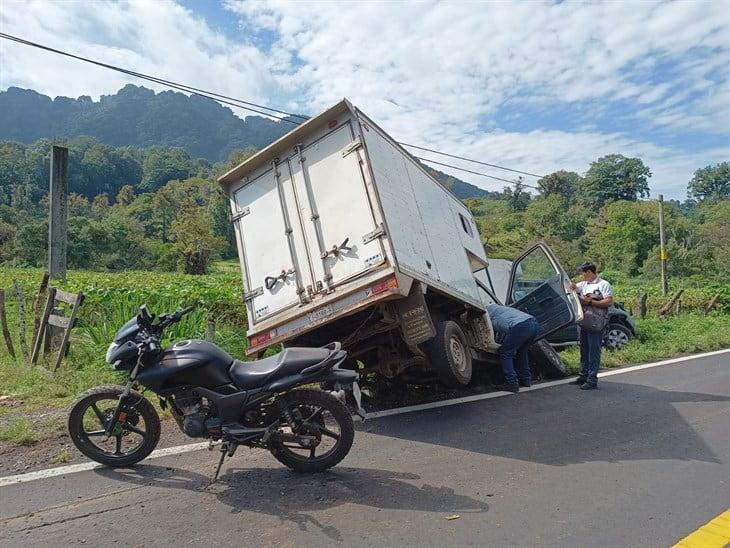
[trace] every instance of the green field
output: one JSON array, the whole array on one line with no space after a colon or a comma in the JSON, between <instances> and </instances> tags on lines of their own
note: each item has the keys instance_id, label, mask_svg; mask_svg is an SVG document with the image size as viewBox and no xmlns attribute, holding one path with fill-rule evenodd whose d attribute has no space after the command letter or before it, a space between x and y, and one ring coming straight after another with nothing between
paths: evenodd
<instances>
[{"instance_id":1,"label":"green field","mask_svg":"<svg viewBox=\"0 0 730 548\"><path fill-rule=\"evenodd\" d=\"M204 276L151 272L100 273L84 271L71 271L63 288L72 291L83 291L87 297L83 306L78 327L74 329L71 349L59 372L49 377L42 369L29 366L21 356L18 335L18 307L12 290L13 280L17 280L23 288L30 332L32 328L32 302L43 272L38 269L0 267L0 287L6 287L9 326L18 358L14 360L7 352L4 342L0 342L0 397L5 396L5 401L22 401L22 405L4 405L0 399L0 439L29 443L54 431L54 426L39 421L36 429L28 420L27 413L35 410L63 408L79 393L90 386L122 380L104 361L105 352L117 328L136 313L140 304L145 303L156 313L168 312L193 303L198 308L168 332L168 339L203 337L209 316L215 319L216 342L237 358L244 358L246 339L246 316L241 297L241 280L236 263L225 262L216 264L211 273ZM641 289L649 294L649 315L645 320L637 320L639 335L625 350L604 354L604 366L613 367L671 357L687 353L730 347L730 284L706 283L689 279L682 284L686 291L680 316L663 319L656 318L656 311L666 300L661 297L658 281L615 279L617 300L631 304ZM572 348L561 353L570 370L575 371L578 363L578 349ZM701 311L715 293L721 294L718 310L706 317Z\"/></svg>"}]
</instances>

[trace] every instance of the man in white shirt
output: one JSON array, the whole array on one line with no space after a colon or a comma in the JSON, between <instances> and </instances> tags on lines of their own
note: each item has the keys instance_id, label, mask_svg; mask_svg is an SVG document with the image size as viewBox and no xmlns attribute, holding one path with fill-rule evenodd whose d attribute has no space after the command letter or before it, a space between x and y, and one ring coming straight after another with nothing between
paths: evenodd
<instances>
[{"instance_id":1,"label":"man in white shirt","mask_svg":"<svg viewBox=\"0 0 730 548\"><path fill-rule=\"evenodd\" d=\"M581 389L588 390L597 388L597 374L600 367L600 361L603 336L603 329L594 330L581 326L580 331L580 354L581 370L579 376L573 383L579 385ZM578 294L584 310L588 307L595 307L603 309L607 309L613 305L613 290L611 284L597 276L595 265L587 261L578 268L582 279L578 284L573 284L572 287Z\"/></svg>"}]
</instances>

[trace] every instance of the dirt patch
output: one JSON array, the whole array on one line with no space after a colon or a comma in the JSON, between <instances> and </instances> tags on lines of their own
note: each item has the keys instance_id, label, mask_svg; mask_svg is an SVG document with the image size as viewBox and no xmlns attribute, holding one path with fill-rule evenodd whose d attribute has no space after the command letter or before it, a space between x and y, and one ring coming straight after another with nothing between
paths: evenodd
<instances>
[{"instance_id":1,"label":"dirt patch","mask_svg":"<svg viewBox=\"0 0 730 548\"><path fill-rule=\"evenodd\" d=\"M81 454L72 443L67 433L61 431L54 435L33 443L22 444L8 441L0 441L0 477L19 474L69 464L88 462L88 458ZM174 420L165 418L162 422L162 432L158 448L162 448L193 443L197 441L186 436L179 430ZM56 414L65 420L66 410L55 410Z\"/></svg>"}]
</instances>

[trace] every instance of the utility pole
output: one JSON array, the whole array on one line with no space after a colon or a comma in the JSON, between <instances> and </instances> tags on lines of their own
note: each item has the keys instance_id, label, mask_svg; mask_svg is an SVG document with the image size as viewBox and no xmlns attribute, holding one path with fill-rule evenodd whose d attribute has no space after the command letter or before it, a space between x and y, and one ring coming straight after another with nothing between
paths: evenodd
<instances>
[{"instance_id":1,"label":"utility pole","mask_svg":"<svg viewBox=\"0 0 730 548\"><path fill-rule=\"evenodd\" d=\"M667 269L667 260L668 256L666 246L663 200L663 195L659 194L658 198L659 206L659 219L660 241L660 260L661 268L662 290L662 295L666 296L668 292Z\"/></svg>"},{"instance_id":2,"label":"utility pole","mask_svg":"<svg viewBox=\"0 0 730 548\"><path fill-rule=\"evenodd\" d=\"M49 196L50 200L49 223L49 273L51 279L59 279L65 282L67 262L67 208L68 188L67 184L68 148L53 145L51 154L50 169L50 183Z\"/></svg>"}]
</instances>

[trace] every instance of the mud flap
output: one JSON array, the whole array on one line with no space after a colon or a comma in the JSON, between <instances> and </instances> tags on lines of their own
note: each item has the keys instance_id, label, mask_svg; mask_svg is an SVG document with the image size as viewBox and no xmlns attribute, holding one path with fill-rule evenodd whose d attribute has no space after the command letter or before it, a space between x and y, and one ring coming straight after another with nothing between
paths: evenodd
<instances>
[{"instance_id":1,"label":"mud flap","mask_svg":"<svg viewBox=\"0 0 730 548\"><path fill-rule=\"evenodd\" d=\"M435 336L436 332L433 322L430 315L420 283L415 282L412 286L409 295L404 299L400 299L395 306L400 322L400 328L403 339L409 347L415 347L419 344L429 341Z\"/></svg>"}]
</instances>

